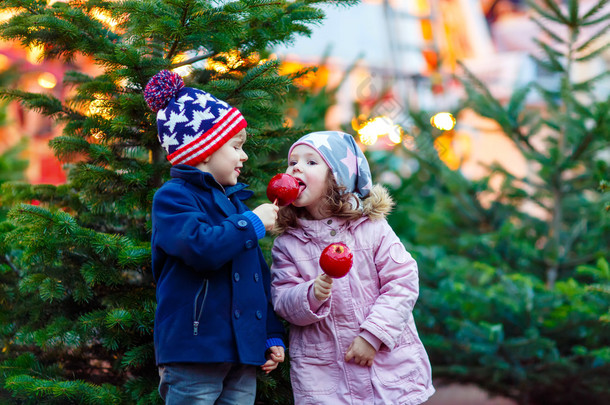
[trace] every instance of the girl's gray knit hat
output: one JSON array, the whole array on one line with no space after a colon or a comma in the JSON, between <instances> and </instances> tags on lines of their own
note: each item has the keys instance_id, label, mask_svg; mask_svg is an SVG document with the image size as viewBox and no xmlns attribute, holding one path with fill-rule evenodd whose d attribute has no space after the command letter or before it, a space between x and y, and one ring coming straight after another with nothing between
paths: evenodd
<instances>
[{"instance_id":1,"label":"girl's gray knit hat","mask_svg":"<svg viewBox=\"0 0 610 405\"><path fill-rule=\"evenodd\" d=\"M294 148L299 145L306 145L311 147L318 152L332 171L337 183L342 186L346 187L346 192L352 193L361 198L366 197L369 193L372 186L372 177L368 162L363 153L354 140L353 136L339 131L322 131L310 133L304 136L292 145L288 154L289 157Z\"/></svg>"}]
</instances>

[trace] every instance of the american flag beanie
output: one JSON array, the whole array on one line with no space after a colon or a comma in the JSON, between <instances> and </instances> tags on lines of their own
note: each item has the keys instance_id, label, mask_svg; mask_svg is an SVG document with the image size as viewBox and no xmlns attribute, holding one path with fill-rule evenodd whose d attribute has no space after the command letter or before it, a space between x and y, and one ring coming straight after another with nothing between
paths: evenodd
<instances>
[{"instance_id":1,"label":"american flag beanie","mask_svg":"<svg viewBox=\"0 0 610 405\"><path fill-rule=\"evenodd\" d=\"M246 121L239 110L218 99L205 91L184 86L184 81L178 74L166 70L162 70L150 79L145 88L144 97L151 110L157 113L157 125L159 141L167 153L167 158L172 165L181 164L196 166L217 150L225 143L247 126Z\"/></svg>"}]
</instances>

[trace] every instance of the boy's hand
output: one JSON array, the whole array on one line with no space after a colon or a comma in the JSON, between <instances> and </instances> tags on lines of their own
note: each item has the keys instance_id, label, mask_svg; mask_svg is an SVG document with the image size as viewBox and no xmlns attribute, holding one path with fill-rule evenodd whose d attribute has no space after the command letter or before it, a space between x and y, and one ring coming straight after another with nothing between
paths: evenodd
<instances>
[{"instance_id":1,"label":"boy's hand","mask_svg":"<svg viewBox=\"0 0 610 405\"><path fill-rule=\"evenodd\" d=\"M355 363L362 366L366 366L371 367L373 363L374 358L376 354L375 348L367 341L363 337L357 336L351 344L348 349L345 356L345 361L348 362L353 359Z\"/></svg>"},{"instance_id":2,"label":"boy's hand","mask_svg":"<svg viewBox=\"0 0 610 405\"><path fill-rule=\"evenodd\" d=\"M332 278L324 273L322 273L315 279L313 287L314 289L314 294L315 298L319 301L324 301L330 296L333 282Z\"/></svg>"},{"instance_id":3,"label":"boy's hand","mask_svg":"<svg viewBox=\"0 0 610 405\"><path fill-rule=\"evenodd\" d=\"M269 348L269 351L266 357L268 359L266 363L261 366L262 370L267 374L271 372L272 370L276 369L279 363L284 361L285 356L284 352L284 348L281 346L273 346Z\"/></svg>"},{"instance_id":4,"label":"boy's hand","mask_svg":"<svg viewBox=\"0 0 610 405\"><path fill-rule=\"evenodd\" d=\"M266 231L272 230L274 226L276 221L279 208L278 206L270 203L265 203L255 208L252 212L258 216L262 222L265 227Z\"/></svg>"}]
</instances>

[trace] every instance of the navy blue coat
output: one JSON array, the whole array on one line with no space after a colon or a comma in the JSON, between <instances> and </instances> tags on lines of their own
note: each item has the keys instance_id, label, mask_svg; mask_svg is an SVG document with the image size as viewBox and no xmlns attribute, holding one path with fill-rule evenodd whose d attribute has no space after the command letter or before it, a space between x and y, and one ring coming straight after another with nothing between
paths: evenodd
<instances>
[{"instance_id":1,"label":"navy blue coat","mask_svg":"<svg viewBox=\"0 0 610 405\"><path fill-rule=\"evenodd\" d=\"M152 214L152 250L153 272L156 282L157 305L154 330L154 339L157 364L176 362L202 363L225 362L260 365L264 362L267 338L282 338L284 328L273 311L270 299L270 273L261 251L254 226L244 213L249 210L242 201L253 195L242 183L223 189L210 174L187 165L177 165L171 168L172 179L166 183L154 194Z\"/></svg>"}]
</instances>

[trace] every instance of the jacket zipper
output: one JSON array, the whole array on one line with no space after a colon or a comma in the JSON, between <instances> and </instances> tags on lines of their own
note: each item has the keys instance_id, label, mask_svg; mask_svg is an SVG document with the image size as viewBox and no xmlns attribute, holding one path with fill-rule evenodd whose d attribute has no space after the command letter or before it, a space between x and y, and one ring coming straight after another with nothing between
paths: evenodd
<instances>
[{"instance_id":1,"label":"jacket zipper","mask_svg":"<svg viewBox=\"0 0 610 405\"><path fill-rule=\"evenodd\" d=\"M199 323L201 317L203 313L203 308L206 300L208 289L208 281L209 280L205 279L195 298L193 308L193 335L196 336L198 335L198 331ZM198 314L197 307L197 302L203 290L204 294L203 297L199 312Z\"/></svg>"}]
</instances>

